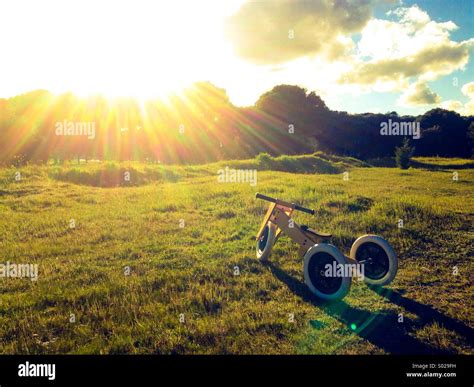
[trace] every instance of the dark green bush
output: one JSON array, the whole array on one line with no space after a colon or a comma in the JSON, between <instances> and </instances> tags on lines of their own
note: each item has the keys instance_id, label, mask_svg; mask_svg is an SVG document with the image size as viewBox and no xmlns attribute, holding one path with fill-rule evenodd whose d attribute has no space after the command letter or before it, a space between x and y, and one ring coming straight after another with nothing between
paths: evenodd
<instances>
[{"instance_id":1,"label":"dark green bush","mask_svg":"<svg viewBox=\"0 0 474 387\"><path fill-rule=\"evenodd\" d=\"M397 166L401 169L408 169L410 165L411 159L414 153L415 148L411 146L409 141L406 137L403 142L401 147L396 147L395 152L395 157Z\"/></svg>"}]
</instances>

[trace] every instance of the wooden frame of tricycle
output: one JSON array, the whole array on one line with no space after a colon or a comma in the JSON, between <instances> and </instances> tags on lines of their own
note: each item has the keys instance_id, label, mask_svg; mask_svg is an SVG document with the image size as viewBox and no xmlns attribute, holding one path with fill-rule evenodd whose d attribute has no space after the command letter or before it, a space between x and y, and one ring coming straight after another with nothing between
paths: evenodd
<instances>
[{"instance_id":1,"label":"wooden frame of tricycle","mask_svg":"<svg viewBox=\"0 0 474 387\"><path fill-rule=\"evenodd\" d=\"M320 233L310 229L304 229L290 218L295 209L299 209L309 213L314 214L314 210L298 206L296 204L277 199L273 199L276 201L271 203L263 220L256 237L256 241L260 239L264 231L265 227L269 221L277 226L276 237L277 239L283 230L292 240L300 245L300 254L304 255L309 248L315 244L323 242L329 239L332 235ZM263 195L257 194L257 197L265 198Z\"/></svg>"}]
</instances>

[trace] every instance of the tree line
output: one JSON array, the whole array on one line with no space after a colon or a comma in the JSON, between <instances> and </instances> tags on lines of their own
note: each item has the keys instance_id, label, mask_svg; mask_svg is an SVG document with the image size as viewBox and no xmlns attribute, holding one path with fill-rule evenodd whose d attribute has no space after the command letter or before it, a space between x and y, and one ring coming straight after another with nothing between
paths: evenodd
<instances>
[{"instance_id":1,"label":"tree line","mask_svg":"<svg viewBox=\"0 0 474 387\"><path fill-rule=\"evenodd\" d=\"M165 99L141 101L131 98L110 99L100 95L80 98L71 93L55 95L43 90L37 90L7 99L0 99L0 163L5 165L54 162L58 163L73 159L98 160L132 160L167 163L202 163L225 159L241 159L254 157L263 151L272 155L309 153L319 150L335 154L367 159L393 156L395 148L401 145L405 138L410 138L417 156L472 157L474 146L474 116L464 117L455 112L437 108L418 116L400 116L396 112L355 114L330 110L319 96L298 86L280 85L263 94L253 106L239 107L233 105L224 90L206 82L200 82L179 94L172 95ZM420 129L420 138L404 135L381 135L381 124L387 123L416 124Z\"/></svg>"}]
</instances>

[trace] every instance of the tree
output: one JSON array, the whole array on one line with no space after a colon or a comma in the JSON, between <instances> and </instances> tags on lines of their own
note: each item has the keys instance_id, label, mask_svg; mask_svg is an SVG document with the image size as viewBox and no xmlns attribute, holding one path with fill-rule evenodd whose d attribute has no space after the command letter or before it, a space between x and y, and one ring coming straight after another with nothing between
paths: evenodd
<instances>
[{"instance_id":1,"label":"tree","mask_svg":"<svg viewBox=\"0 0 474 387\"><path fill-rule=\"evenodd\" d=\"M408 169L410 165L411 158L413 155L415 149L411 146L408 138L404 138L403 142L401 147L396 147L395 151L395 155L397 166L401 169Z\"/></svg>"},{"instance_id":2,"label":"tree","mask_svg":"<svg viewBox=\"0 0 474 387\"><path fill-rule=\"evenodd\" d=\"M417 141L417 155L429 156L430 155L437 155L445 157L470 157L471 153L471 149L468 134L469 120L454 112L439 108L435 108L425 113L417 118L422 131L422 138Z\"/></svg>"},{"instance_id":3,"label":"tree","mask_svg":"<svg viewBox=\"0 0 474 387\"><path fill-rule=\"evenodd\" d=\"M472 120L468 128L468 132L467 136L469 140L469 144L471 151L471 157L474 157L474 120Z\"/></svg>"}]
</instances>

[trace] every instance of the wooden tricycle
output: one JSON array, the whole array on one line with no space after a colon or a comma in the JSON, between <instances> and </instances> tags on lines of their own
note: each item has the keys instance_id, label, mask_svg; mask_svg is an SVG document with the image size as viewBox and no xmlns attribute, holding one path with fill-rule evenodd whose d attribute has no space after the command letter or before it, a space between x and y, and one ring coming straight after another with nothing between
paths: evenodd
<instances>
[{"instance_id":1,"label":"wooden tricycle","mask_svg":"<svg viewBox=\"0 0 474 387\"><path fill-rule=\"evenodd\" d=\"M314 215L316 211L296 204L273 198L257 193L256 198L271 202L260 228L256 237L256 256L262 261L267 261L273 246L282 232L286 233L292 240L300 245L300 254L304 259L304 280L311 292L323 300L340 300L349 292L353 276L364 280L368 285L381 286L389 284L395 277L398 269L398 259L393 249L387 241L378 235L364 235L356 239L351 248L349 257L345 256L333 245L329 243L331 235L314 230L305 225L298 225L291 217L292 213L296 210Z\"/></svg>"}]
</instances>

